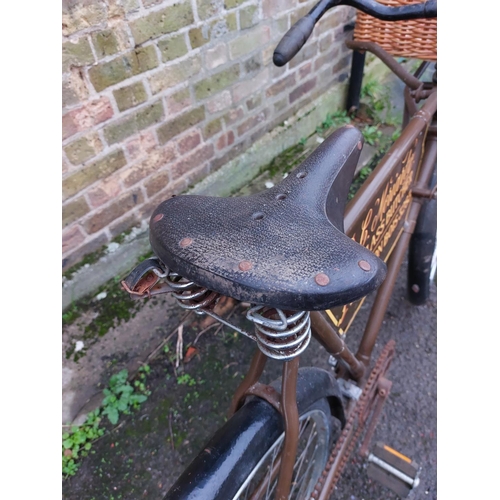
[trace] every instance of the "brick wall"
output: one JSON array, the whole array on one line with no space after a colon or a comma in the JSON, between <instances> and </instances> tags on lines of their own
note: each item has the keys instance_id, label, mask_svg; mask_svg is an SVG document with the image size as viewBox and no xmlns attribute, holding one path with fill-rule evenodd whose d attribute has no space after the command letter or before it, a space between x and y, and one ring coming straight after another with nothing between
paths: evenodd
<instances>
[{"instance_id":1,"label":"brick wall","mask_svg":"<svg viewBox=\"0 0 500 500\"><path fill-rule=\"evenodd\" d=\"M62 127L63 131L63 271L120 234L148 218L156 205L169 196L180 193L240 154L262 136L338 82L347 79L350 56L344 45L343 25L352 19L353 10L343 7L327 14L315 29L313 36L296 58L282 69L272 65L272 53L279 39L296 20L310 9L315 2L294 0L63 0L62 89L63 109Z\"/></svg>"}]
</instances>

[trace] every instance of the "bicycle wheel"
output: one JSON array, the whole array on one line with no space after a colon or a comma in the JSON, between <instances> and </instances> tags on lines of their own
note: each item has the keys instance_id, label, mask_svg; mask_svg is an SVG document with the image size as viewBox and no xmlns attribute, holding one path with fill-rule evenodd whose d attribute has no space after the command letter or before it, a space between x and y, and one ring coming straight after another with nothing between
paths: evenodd
<instances>
[{"instance_id":1,"label":"bicycle wheel","mask_svg":"<svg viewBox=\"0 0 500 500\"><path fill-rule=\"evenodd\" d=\"M437 200L433 199L424 202L419 213L414 233L411 238L409 247L408 266L408 297L411 303L418 305L422 305L428 300L430 292L430 285L435 275L437 268ZM429 187L433 188L436 184L436 167Z\"/></svg>"},{"instance_id":2,"label":"bicycle wheel","mask_svg":"<svg viewBox=\"0 0 500 500\"><path fill-rule=\"evenodd\" d=\"M283 440L283 424L281 415L267 402L257 397L251 397L214 435L168 492L164 500L224 500L249 498L261 484L264 494L254 498L273 498L269 495L277 476L279 465L279 453ZM300 436L294 477L298 480L293 498L304 498L311 491L323 469L334 441L339 437L341 427L345 422L341 393L335 379L325 370L307 367L299 369L297 384L297 400L300 424ZM278 391L282 384L278 379L272 384Z\"/></svg>"},{"instance_id":3,"label":"bicycle wheel","mask_svg":"<svg viewBox=\"0 0 500 500\"><path fill-rule=\"evenodd\" d=\"M340 421L331 416L329 405L325 397L316 402L299 417L299 439L289 499L304 499L309 498L319 477L324 469L330 453L332 444L338 437L340 433ZM265 452L259 462L250 473L232 500L246 500L253 497L265 500L274 499L277 484L280 461L280 453L282 449L284 438L284 433Z\"/></svg>"}]
</instances>

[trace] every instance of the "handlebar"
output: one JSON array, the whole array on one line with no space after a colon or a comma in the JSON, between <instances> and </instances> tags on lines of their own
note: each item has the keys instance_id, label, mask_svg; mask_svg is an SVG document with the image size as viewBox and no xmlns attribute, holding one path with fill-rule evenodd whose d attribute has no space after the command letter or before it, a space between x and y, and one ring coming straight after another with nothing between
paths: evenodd
<instances>
[{"instance_id":1,"label":"handlebar","mask_svg":"<svg viewBox=\"0 0 500 500\"><path fill-rule=\"evenodd\" d=\"M293 25L283 37L274 51L273 61L276 66L283 66L295 56L309 38L315 25L319 20L330 8L341 5L348 5L356 8L372 16L382 20L395 21L423 18L433 18L437 17L437 0L428 0L423 3L391 7L381 4L374 0L320 0L312 9L312 10Z\"/></svg>"}]
</instances>

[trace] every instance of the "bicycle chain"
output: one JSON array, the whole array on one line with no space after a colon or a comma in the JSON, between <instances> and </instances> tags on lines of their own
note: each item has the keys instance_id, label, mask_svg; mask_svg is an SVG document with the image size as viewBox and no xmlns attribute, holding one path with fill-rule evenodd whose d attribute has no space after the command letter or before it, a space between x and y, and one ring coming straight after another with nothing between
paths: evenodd
<instances>
[{"instance_id":1,"label":"bicycle chain","mask_svg":"<svg viewBox=\"0 0 500 500\"><path fill-rule=\"evenodd\" d=\"M364 427L358 423L358 427L353 435L350 435L353 427L365 410L365 407L376 389L377 381L387 370L394 354L395 340L390 340L385 346L367 380L359 399L351 413L323 471L311 495L311 500L316 500L319 496L325 485L325 481L343 446L347 439L351 439L343 452L329 487L328 494L330 496L357 442Z\"/></svg>"}]
</instances>

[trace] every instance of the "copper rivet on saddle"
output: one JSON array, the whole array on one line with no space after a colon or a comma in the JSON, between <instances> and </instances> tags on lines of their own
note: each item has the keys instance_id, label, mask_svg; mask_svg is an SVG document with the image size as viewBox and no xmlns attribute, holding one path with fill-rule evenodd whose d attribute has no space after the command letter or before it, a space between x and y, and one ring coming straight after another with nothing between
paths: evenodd
<instances>
[{"instance_id":1,"label":"copper rivet on saddle","mask_svg":"<svg viewBox=\"0 0 500 500\"><path fill-rule=\"evenodd\" d=\"M157 222L162 219L164 215L163 213L161 213L157 214L153 219L153 222Z\"/></svg>"},{"instance_id":2,"label":"copper rivet on saddle","mask_svg":"<svg viewBox=\"0 0 500 500\"><path fill-rule=\"evenodd\" d=\"M322 273L318 273L315 277L315 281L318 285L322 286L326 286L330 281L329 277L326 274Z\"/></svg>"},{"instance_id":3,"label":"copper rivet on saddle","mask_svg":"<svg viewBox=\"0 0 500 500\"><path fill-rule=\"evenodd\" d=\"M238 266L241 271L246 271L250 270L253 266L251 262L247 261L241 261Z\"/></svg>"},{"instance_id":4,"label":"copper rivet on saddle","mask_svg":"<svg viewBox=\"0 0 500 500\"><path fill-rule=\"evenodd\" d=\"M360 260L358 263L359 267L363 270L366 271L370 271L371 267L371 266L368 262L364 260Z\"/></svg>"},{"instance_id":5,"label":"copper rivet on saddle","mask_svg":"<svg viewBox=\"0 0 500 500\"><path fill-rule=\"evenodd\" d=\"M363 146L362 142L360 141L359 141L357 146L359 150L361 150Z\"/></svg>"},{"instance_id":6,"label":"copper rivet on saddle","mask_svg":"<svg viewBox=\"0 0 500 500\"><path fill-rule=\"evenodd\" d=\"M193 240L191 238L187 237L185 238L184 238L179 242L179 246L183 248L185 248L189 246L193 243Z\"/></svg>"}]
</instances>

